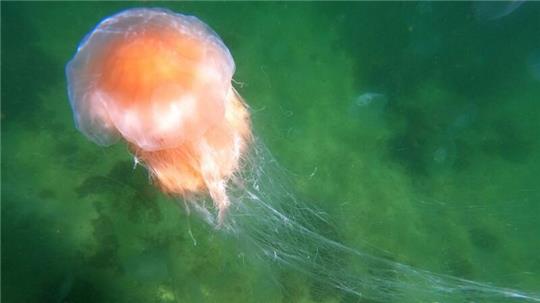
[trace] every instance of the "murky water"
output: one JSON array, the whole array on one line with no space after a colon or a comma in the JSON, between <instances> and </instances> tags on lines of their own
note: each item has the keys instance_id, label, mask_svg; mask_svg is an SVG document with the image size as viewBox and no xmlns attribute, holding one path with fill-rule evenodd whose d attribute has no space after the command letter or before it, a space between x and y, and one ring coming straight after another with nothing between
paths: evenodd
<instances>
[{"instance_id":1,"label":"murky water","mask_svg":"<svg viewBox=\"0 0 540 303\"><path fill-rule=\"evenodd\" d=\"M540 46L540 4L531 1L503 8L469 3L182 3L178 2L32 3L2 3L2 302L386 302L385 298L370 301L333 288L269 258L254 258L250 247L204 223L196 214L188 215L180 202L155 190L143 168L134 168L131 156L121 144L106 149L92 144L75 129L67 96L64 68L83 36L101 19L123 9L138 6L163 6L182 13L196 15L218 32L236 60L236 89L245 97L252 114L254 131L285 169L295 195L324 212L329 224L317 227L322 235L362 252L415 268L535 294L540 293L540 184L540 119L538 61ZM328 259L344 267L362 265L338 255ZM413 292L404 294L401 302L431 302ZM472 293L455 295L455 302L477 301ZM381 287L396 277L378 276ZM485 302L511 302L511 298L497 297Z\"/></svg>"}]
</instances>

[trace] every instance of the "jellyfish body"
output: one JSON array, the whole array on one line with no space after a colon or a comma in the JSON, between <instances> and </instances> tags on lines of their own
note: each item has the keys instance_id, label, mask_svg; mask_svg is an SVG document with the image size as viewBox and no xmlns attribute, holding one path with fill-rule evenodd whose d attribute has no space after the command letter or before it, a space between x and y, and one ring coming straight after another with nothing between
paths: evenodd
<instances>
[{"instance_id":1,"label":"jellyfish body","mask_svg":"<svg viewBox=\"0 0 540 303\"><path fill-rule=\"evenodd\" d=\"M235 66L230 52L216 33L196 17L183 15L164 9L144 9L126 10L104 20L83 39L74 57L66 67L69 97L77 128L96 144L109 145L120 139L126 142L137 159L144 163L153 178L164 192L180 195L194 194L206 191L210 194L222 217L229 204L226 191L227 181L238 168L239 162L251 136L249 115L245 105L231 84Z\"/></svg>"}]
</instances>

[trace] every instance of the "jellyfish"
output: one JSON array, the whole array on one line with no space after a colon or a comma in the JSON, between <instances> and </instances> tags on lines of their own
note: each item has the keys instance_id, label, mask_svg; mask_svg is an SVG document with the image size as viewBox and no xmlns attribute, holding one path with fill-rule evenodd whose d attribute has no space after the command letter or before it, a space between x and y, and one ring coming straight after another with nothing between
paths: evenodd
<instances>
[{"instance_id":1,"label":"jellyfish","mask_svg":"<svg viewBox=\"0 0 540 303\"><path fill-rule=\"evenodd\" d=\"M81 43L74 58L68 63L66 69L69 97L76 125L81 132L97 144L107 146L120 139L126 143L136 159L146 166L152 178L165 193L187 196L206 191L212 198L222 220L230 202L226 192L226 182L238 167L240 159L250 139L250 118L244 102L230 82L236 66L230 52L216 33L196 17L179 14L165 9L130 9L102 21Z\"/></svg>"},{"instance_id":2,"label":"jellyfish","mask_svg":"<svg viewBox=\"0 0 540 303\"><path fill-rule=\"evenodd\" d=\"M500 19L505 17L511 14L516 10L523 4L525 3L525 0L511 0L509 1L492 1L474 2L473 5L474 14L477 20L482 21L491 21Z\"/></svg>"},{"instance_id":3,"label":"jellyfish","mask_svg":"<svg viewBox=\"0 0 540 303\"><path fill-rule=\"evenodd\" d=\"M385 302L431 302L457 298L478 299L510 299L539 302L540 295L508 289L434 273L371 254L365 250L348 247L338 239L325 237L318 227L332 228L328 218L311 203L303 202L294 195L287 185L287 176L262 142L252 133L249 109L231 83L235 65L230 52L216 33L197 18L158 8L136 8L126 10L103 20L81 42L74 57L66 66L68 93L76 127L87 137L98 145L107 146L120 141L124 142L136 159L146 167L152 179L163 192L188 201L198 209L206 209L205 198L210 197L218 218L209 221L224 232L234 232L236 240L244 242L254 257L265 258L306 275L319 284L329 285L343 294ZM372 95L379 99L384 96Z\"/></svg>"}]
</instances>

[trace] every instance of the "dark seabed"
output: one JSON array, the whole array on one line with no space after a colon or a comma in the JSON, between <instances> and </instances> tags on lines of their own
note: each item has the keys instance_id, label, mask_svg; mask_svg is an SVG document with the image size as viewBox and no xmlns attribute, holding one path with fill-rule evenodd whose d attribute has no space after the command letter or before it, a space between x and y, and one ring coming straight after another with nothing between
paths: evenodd
<instances>
[{"instance_id":1,"label":"dark seabed","mask_svg":"<svg viewBox=\"0 0 540 303\"><path fill-rule=\"evenodd\" d=\"M540 294L540 2L526 2L508 6L461 2L227 3L143 2L2 2L2 85L1 89L2 153L2 302L468 302L539 302ZM94 145L75 129L66 90L65 65L74 54L81 39L102 19L125 8L159 6L199 17L220 35L236 60L236 87L251 108L254 131L285 169L295 196L324 211L329 223L314 226L318 233L367 254L388 260L388 269L365 270L370 265L332 251L321 250L320 262L360 270L382 294L402 285L399 274L405 263L415 268L520 291L533 297L521 300L495 292L491 298L469 291L445 293L430 283L432 296L403 291L398 298L358 296L328 285L331 273L318 280L298 269L255 254L242 241L205 223L195 214L188 215L179 200L164 195L151 184L143 167L133 168L133 159L122 143L108 148ZM281 187L265 186L271 190L284 191ZM430 279L429 273L420 272L421 278Z\"/></svg>"}]
</instances>

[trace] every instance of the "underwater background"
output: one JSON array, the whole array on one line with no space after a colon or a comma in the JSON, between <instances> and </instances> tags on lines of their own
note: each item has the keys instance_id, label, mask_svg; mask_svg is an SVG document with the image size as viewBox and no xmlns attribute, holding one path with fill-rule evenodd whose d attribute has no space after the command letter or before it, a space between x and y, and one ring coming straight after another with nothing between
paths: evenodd
<instances>
[{"instance_id":1,"label":"underwater background","mask_svg":"<svg viewBox=\"0 0 540 303\"><path fill-rule=\"evenodd\" d=\"M540 3L447 2L239 3L146 2L2 2L1 20L2 231L2 302L380 302L342 293L291 269L251 255L244 246L187 212L175 198L165 196L152 186L143 167L135 167L126 147L121 144L106 148L94 145L76 130L67 96L64 68L82 38L103 18L129 7L162 7L197 16L213 28L229 47L236 63L235 86L251 108L254 131L287 171L297 196L325 211L332 222L332 230L319 231L355 249L420 269L529 292L540 291ZM410 293L400 302L425 302ZM457 294L455 302L473 302Z\"/></svg>"}]
</instances>

